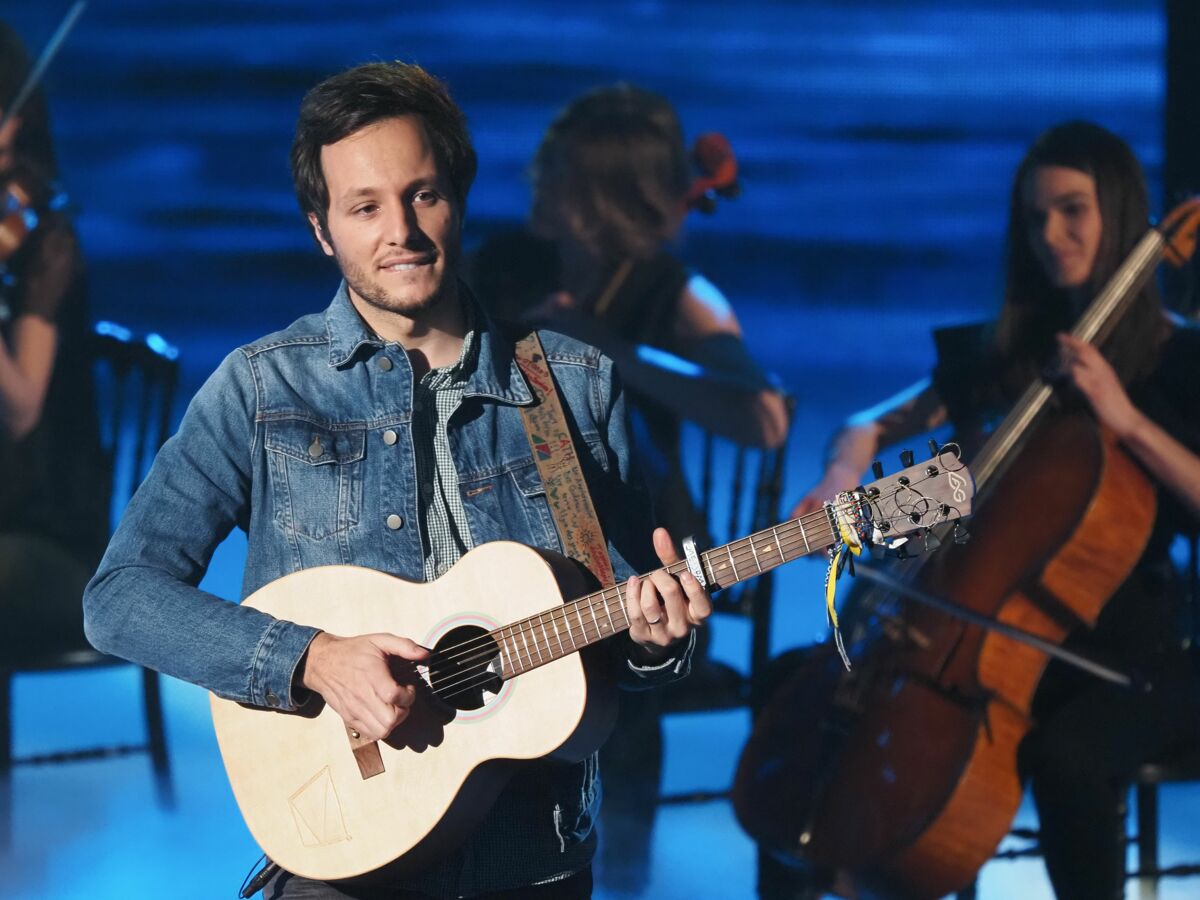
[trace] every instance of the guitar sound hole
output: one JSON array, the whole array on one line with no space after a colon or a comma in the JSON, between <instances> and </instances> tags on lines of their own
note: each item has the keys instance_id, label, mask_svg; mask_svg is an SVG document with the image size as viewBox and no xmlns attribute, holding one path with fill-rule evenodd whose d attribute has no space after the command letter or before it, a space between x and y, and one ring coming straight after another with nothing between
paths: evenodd
<instances>
[{"instance_id":1,"label":"guitar sound hole","mask_svg":"<svg viewBox=\"0 0 1200 900\"><path fill-rule=\"evenodd\" d=\"M503 683L498 674L500 668L499 647L488 631L478 626L460 626L448 632L433 648L434 654L429 667L429 676L431 689L443 702L459 710L467 711L482 708L501 688Z\"/></svg>"}]
</instances>

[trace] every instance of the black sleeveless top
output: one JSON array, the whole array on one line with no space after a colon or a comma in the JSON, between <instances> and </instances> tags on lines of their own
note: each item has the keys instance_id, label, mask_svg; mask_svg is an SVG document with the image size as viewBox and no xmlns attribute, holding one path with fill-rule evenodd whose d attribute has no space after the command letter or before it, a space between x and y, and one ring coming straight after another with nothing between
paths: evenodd
<instances>
[{"instance_id":1,"label":"black sleeveless top","mask_svg":"<svg viewBox=\"0 0 1200 900\"><path fill-rule=\"evenodd\" d=\"M1177 534L1195 532L1200 522L1171 492L1155 481L1158 512L1146 547L1133 572L1104 607L1094 630L1077 629L1066 645L1090 652L1117 664L1131 664L1151 673L1172 670L1185 664L1179 651L1183 616L1181 590L1170 557L1170 546ZM999 371L991 349L992 325L978 324L939 330L933 334L939 357L932 381L946 408L957 437L968 450L967 461L977 452L991 427L1007 411L993 393ZM1144 414L1190 450L1200 456L1200 326L1180 324L1174 328L1161 349L1159 364L1149 376L1127 389L1131 400Z\"/></svg>"},{"instance_id":2,"label":"black sleeveless top","mask_svg":"<svg viewBox=\"0 0 1200 900\"><path fill-rule=\"evenodd\" d=\"M21 315L35 315L57 326L57 344L55 361L40 420L32 432L17 442L0 433L0 530L36 534L55 541L88 568L96 567L108 538L110 479L107 461L101 447L88 339L90 326L83 266L75 235L67 219L51 213L9 261L8 270L14 284L5 294L6 315L0 329L6 342L10 341L13 324Z\"/></svg>"}]
</instances>

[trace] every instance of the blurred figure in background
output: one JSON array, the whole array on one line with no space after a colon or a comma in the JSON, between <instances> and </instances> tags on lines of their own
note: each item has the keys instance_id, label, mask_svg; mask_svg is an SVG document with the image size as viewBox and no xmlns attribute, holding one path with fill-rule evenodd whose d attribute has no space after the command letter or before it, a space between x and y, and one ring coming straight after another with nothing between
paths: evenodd
<instances>
[{"instance_id":1,"label":"blurred figure in background","mask_svg":"<svg viewBox=\"0 0 1200 900\"><path fill-rule=\"evenodd\" d=\"M41 645L87 647L82 628L81 591L103 552L108 532L108 476L100 449L88 350L89 318L82 256L71 222L59 208L54 183L57 173L45 98L37 88L0 130L0 187L4 192L5 213L0 229L0 499L0 602L7 624L0 632L0 654L36 652ZM0 116L10 108L29 72L29 57L17 33L0 22Z\"/></svg>"},{"instance_id":2,"label":"blurred figure in background","mask_svg":"<svg viewBox=\"0 0 1200 900\"><path fill-rule=\"evenodd\" d=\"M705 511L698 508L686 481L680 430L685 419L740 443L767 448L782 446L790 423L785 398L750 355L731 304L715 285L680 261L668 248L681 230L693 181L680 123L672 106L661 96L624 83L583 94L563 110L547 129L532 165L533 197L530 234L505 234L489 240L476 255L472 273L477 291L501 316L543 324L599 347L614 361L629 391L636 452L654 496L656 522L677 536L694 535L701 547L709 545ZM661 693L623 694L620 719L601 755L602 771L609 773L602 815L601 878L605 887L636 892L646 885L649 844L659 793L662 757ZM703 645L687 689L704 679Z\"/></svg>"}]
</instances>

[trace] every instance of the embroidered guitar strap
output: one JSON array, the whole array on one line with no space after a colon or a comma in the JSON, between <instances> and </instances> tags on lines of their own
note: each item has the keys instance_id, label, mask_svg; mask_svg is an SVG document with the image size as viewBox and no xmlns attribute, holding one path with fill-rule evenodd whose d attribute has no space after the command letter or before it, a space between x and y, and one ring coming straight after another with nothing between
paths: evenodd
<instances>
[{"instance_id":1,"label":"embroidered guitar strap","mask_svg":"<svg viewBox=\"0 0 1200 900\"><path fill-rule=\"evenodd\" d=\"M531 332L516 342L515 355L517 363L534 393L535 404L521 408L523 422L565 553L588 568L604 588L613 585L615 578L605 539L584 477L542 346L536 332Z\"/></svg>"}]
</instances>

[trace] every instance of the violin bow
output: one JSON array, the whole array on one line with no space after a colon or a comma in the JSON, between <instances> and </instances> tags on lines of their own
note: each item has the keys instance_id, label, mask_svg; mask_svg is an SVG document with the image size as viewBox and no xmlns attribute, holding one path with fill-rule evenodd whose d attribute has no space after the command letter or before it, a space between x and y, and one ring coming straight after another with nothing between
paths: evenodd
<instances>
[{"instance_id":1,"label":"violin bow","mask_svg":"<svg viewBox=\"0 0 1200 900\"><path fill-rule=\"evenodd\" d=\"M45 71L87 5L86 0L77 0L67 12L18 91L13 101L0 117L0 129L11 120L15 117L36 87Z\"/></svg>"}]
</instances>

